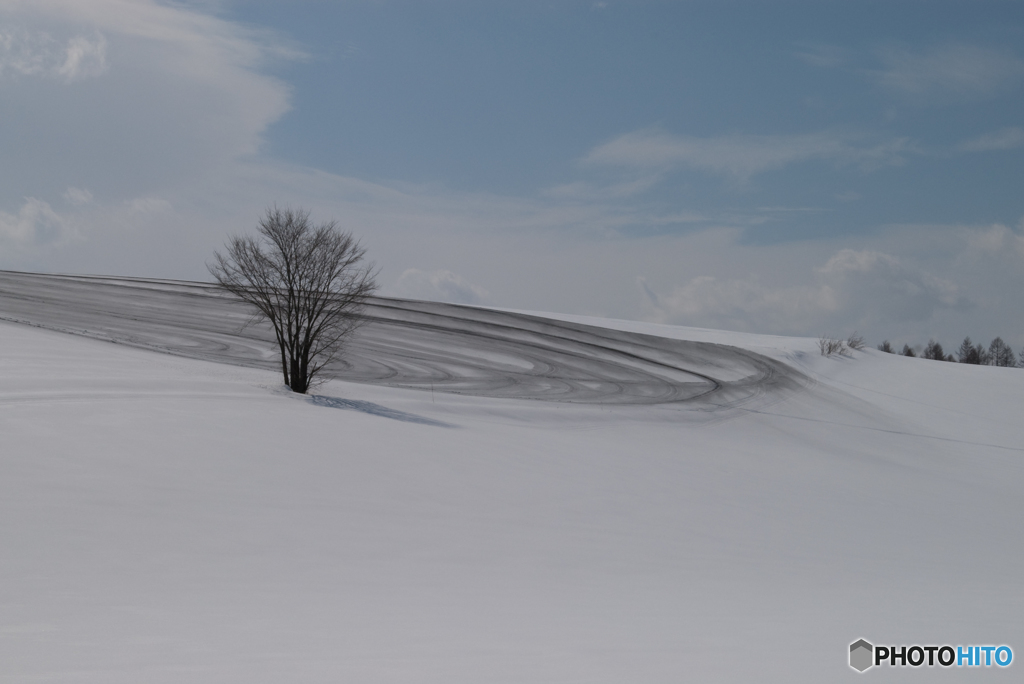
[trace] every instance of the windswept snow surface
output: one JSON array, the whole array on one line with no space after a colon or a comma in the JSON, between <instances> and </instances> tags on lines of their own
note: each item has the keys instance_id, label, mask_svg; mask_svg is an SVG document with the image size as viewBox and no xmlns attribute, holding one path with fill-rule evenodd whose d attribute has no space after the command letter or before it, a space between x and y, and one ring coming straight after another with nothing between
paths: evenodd
<instances>
[{"instance_id":1,"label":"windswept snow surface","mask_svg":"<svg viewBox=\"0 0 1024 684\"><path fill-rule=\"evenodd\" d=\"M651 401L648 390L580 392L578 401L555 401L542 389L511 399L486 383L526 368L522 349L466 343L450 325L443 339L457 342L488 381L430 392L408 384L331 381L309 399L284 391L273 366L250 368L112 344L111 318L78 305L79 319L0 323L0 682L132 683L211 682L547 683L812 682L919 679L1012 681L1021 668L878 668L860 676L847 666L848 644L862 637L876 644L1007 644L1024 655L1024 544L1024 421L1020 420L1024 371L906 359L871 351L828 360L817 355L815 341L549 316L550 324L665 353L701 349L711 378L755 386L721 402L685 392L674 401ZM648 356L633 366L601 345L588 361L584 345L564 356L538 343L531 364L589 369L599 383L629 385L600 369L639 368L651 376ZM211 346L207 334L177 324L187 312L168 302L166 328L136 326L139 347ZM457 363L412 334L401 343L415 374ZM25 321L56 313L38 312L0 292L0 315ZM698 384L677 364L666 382ZM240 345L231 329L222 346ZM129 315L117 335L132 334ZM607 401L626 393L643 401ZM73 329L76 337L37 326Z\"/></svg>"}]
</instances>

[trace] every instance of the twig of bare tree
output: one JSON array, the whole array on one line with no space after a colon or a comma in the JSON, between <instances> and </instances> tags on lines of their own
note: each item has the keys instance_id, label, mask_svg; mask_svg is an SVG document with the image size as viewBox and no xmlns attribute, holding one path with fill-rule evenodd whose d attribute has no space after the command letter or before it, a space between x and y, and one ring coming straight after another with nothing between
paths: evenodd
<instances>
[{"instance_id":1,"label":"twig of bare tree","mask_svg":"<svg viewBox=\"0 0 1024 684\"><path fill-rule=\"evenodd\" d=\"M835 339L829 336L821 335L818 340L818 343L821 354L827 357L835 354L842 355L848 355L848 350L844 341Z\"/></svg>"},{"instance_id":2,"label":"twig of bare tree","mask_svg":"<svg viewBox=\"0 0 1024 684\"><path fill-rule=\"evenodd\" d=\"M295 392L303 394L323 378L324 369L341 356L346 341L362 322L361 313L367 299L377 289L373 264L361 265L366 251L351 234L340 230L334 221L313 225L306 210L269 208L258 224L259 237L233 236L225 246L226 254L215 253L213 263L208 265L209 271L221 287L254 307L255 312L250 323L270 321L279 345L284 382Z\"/></svg>"}]
</instances>

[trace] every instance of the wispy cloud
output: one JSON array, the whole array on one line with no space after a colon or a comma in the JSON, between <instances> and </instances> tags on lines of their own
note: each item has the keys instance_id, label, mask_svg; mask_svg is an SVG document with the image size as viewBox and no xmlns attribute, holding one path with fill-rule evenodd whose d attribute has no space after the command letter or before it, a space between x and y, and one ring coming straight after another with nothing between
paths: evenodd
<instances>
[{"instance_id":1,"label":"wispy cloud","mask_svg":"<svg viewBox=\"0 0 1024 684\"><path fill-rule=\"evenodd\" d=\"M961 151L970 152L996 151L1009 150L1024 146L1024 129L1017 127L1008 127L995 132L983 135L963 142L958 145L957 149Z\"/></svg>"},{"instance_id":2,"label":"wispy cloud","mask_svg":"<svg viewBox=\"0 0 1024 684\"><path fill-rule=\"evenodd\" d=\"M956 98L988 96L1017 86L1024 82L1024 61L1014 51L962 43L941 45L917 50L899 45L880 48L870 52L856 51L834 45L816 44L797 44L793 56L807 64L817 67L840 69L868 76L870 80L890 91L906 96L936 98Z\"/></svg>"},{"instance_id":3,"label":"wispy cloud","mask_svg":"<svg viewBox=\"0 0 1024 684\"><path fill-rule=\"evenodd\" d=\"M69 83L85 78L98 76L107 71L107 40L101 33L95 32L93 36L75 35L64 41L57 40L47 33L8 28L0 30L0 76L40 76L61 79Z\"/></svg>"},{"instance_id":4,"label":"wispy cloud","mask_svg":"<svg viewBox=\"0 0 1024 684\"><path fill-rule=\"evenodd\" d=\"M828 161L843 165L857 165L866 168L901 164L911 148L907 139L901 138L869 143L857 136L834 132L823 132L795 135L735 135L705 138L671 134L660 129L652 128L629 133L595 148L583 160L585 164L655 169L667 169L679 166L686 166L743 180L760 173L798 163L812 161Z\"/></svg>"},{"instance_id":5,"label":"wispy cloud","mask_svg":"<svg viewBox=\"0 0 1024 684\"><path fill-rule=\"evenodd\" d=\"M1012 52L964 44L953 44L918 52L902 48L889 48L878 51L877 55L882 63L882 68L870 72L878 83L891 90L914 96L933 95L976 96L989 94L1018 85L1024 78L1024 62Z\"/></svg>"},{"instance_id":6,"label":"wispy cloud","mask_svg":"<svg viewBox=\"0 0 1024 684\"><path fill-rule=\"evenodd\" d=\"M464 304L478 305L486 303L490 297L489 293L483 288L471 283L459 275L447 270L425 271L413 268L404 271L396 283L386 294L399 297Z\"/></svg>"},{"instance_id":7,"label":"wispy cloud","mask_svg":"<svg viewBox=\"0 0 1024 684\"><path fill-rule=\"evenodd\" d=\"M555 186L544 190L542 194L553 199L570 200L621 199L635 196L647 191L657 184L659 179L657 175L649 175L638 179L607 185L601 185L580 181Z\"/></svg>"},{"instance_id":8,"label":"wispy cloud","mask_svg":"<svg viewBox=\"0 0 1024 684\"><path fill-rule=\"evenodd\" d=\"M89 204L93 202L93 194L87 190L71 186L67 189L63 195L63 198L69 203L76 206L81 206Z\"/></svg>"},{"instance_id":9,"label":"wispy cloud","mask_svg":"<svg viewBox=\"0 0 1024 684\"><path fill-rule=\"evenodd\" d=\"M811 66L827 68L837 67L848 63L852 57L849 50L838 46L822 44L798 44L793 56Z\"/></svg>"}]
</instances>

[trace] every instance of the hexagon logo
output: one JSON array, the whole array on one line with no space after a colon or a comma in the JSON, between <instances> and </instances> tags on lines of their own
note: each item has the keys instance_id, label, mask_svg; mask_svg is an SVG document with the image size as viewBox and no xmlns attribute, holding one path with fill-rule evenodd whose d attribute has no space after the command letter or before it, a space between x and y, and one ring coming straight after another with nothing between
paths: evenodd
<instances>
[{"instance_id":1,"label":"hexagon logo","mask_svg":"<svg viewBox=\"0 0 1024 684\"><path fill-rule=\"evenodd\" d=\"M862 638L850 645L850 650L849 663L852 668L862 673L873 665L873 645Z\"/></svg>"}]
</instances>

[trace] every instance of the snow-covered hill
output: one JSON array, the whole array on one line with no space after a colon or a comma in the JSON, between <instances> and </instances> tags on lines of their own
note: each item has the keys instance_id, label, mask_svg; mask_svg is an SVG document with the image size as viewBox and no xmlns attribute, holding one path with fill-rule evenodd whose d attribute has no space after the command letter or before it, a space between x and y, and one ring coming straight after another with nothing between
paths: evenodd
<instances>
[{"instance_id":1,"label":"snow-covered hill","mask_svg":"<svg viewBox=\"0 0 1024 684\"><path fill-rule=\"evenodd\" d=\"M1011 678L1019 668L877 669L860 676L847 666L848 644L861 637L878 644L1007 644L1024 654L1024 548L1019 524L1024 520L1024 371L913 360L865 350L847 358L822 358L812 340L547 316L558 331L574 330L569 350L538 343L543 315L530 318L530 367L506 330L501 351L466 343L456 350L488 381L442 386L331 381L310 399L287 393L274 371L170 355L87 337L116 336L87 328L109 324L80 309L70 335L37 326L62 327L53 319L0 325L0 682L438 682L824 682L866 677ZM665 384L735 383L741 390L721 402L686 393L682 401L609 401L622 368ZM567 402L543 393L519 399L490 381L526 374L583 388ZM454 367L421 337L406 336L393 356L430 369ZM0 315L30 321L34 308L0 296ZM189 345L165 331L133 342L153 348ZM648 372L666 353L702 366ZM622 344L647 350L632 365L623 363ZM587 356L593 334L614 341ZM586 369L583 377L535 368Z\"/></svg>"}]
</instances>

